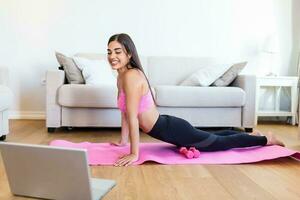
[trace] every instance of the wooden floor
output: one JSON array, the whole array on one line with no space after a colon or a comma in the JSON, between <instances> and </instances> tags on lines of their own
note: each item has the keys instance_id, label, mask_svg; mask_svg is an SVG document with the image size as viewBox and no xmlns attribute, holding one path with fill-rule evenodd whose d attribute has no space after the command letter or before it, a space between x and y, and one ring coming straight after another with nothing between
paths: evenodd
<instances>
[{"instance_id":1,"label":"wooden floor","mask_svg":"<svg viewBox=\"0 0 300 200\"><path fill-rule=\"evenodd\" d=\"M300 162L294 160L290 158L281 158L276 160L260 162L253 164L231 165L162 165L154 163L148 163L140 166L120 167L101 166L91 167L93 177L112 179L116 180L117 184L112 191L107 194L104 199L127 199L142 200L153 199L157 200L170 199L185 199L189 200L198 199L204 199L208 200L217 199L240 199L244 200L251 199L276 199L280 200L295 199L300 200ZM120 129L75 129L71 131L61 130L51 134L47 133L45 126L45 122L41 120L10 120L10 133L7 137L7 141L35 144L48 144L51 140L58 139L64 139L76 142L86 141L95 142L107 142L116 140L119 136ZM298 127L284 124L259 124L257 129L263 131L272 131L292 149L300 150L300 141L297 136ZM0 199L31 199L22 197L14 197L10 192L2 160L0 158ZM149 137L145 134L141 134L141 142L158 141Z\"/></svg>"}]
</instances>

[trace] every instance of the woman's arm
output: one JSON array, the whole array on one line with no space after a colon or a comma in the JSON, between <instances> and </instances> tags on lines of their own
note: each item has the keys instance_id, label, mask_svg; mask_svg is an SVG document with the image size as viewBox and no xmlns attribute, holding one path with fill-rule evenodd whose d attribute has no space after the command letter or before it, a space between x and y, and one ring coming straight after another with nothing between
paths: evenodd
<instances>
[{"instance_id":1,"label":"woman's arm","mask_svg":"<svg viewBox=\"0 0 300 200\"><path fill-rule=\"evenodd\" d=\"M126 118L126 114L122 112L121 113L121 139L117 142L111 142L111 144L118 146L125 146L127 144L128 140L129 131L128 128L128 123ZM117 99L119 99L119 95L121 90L120 81L118 77L117 82L117 89L118 87Z\"/></svg>"},{"instance_id":2,"label":"woman's arm","mask_svg":"<svg viewBox=\"0 0 300 200\"><path fill-rule=\"evenodd\" d=\"M130 143L130 154L126 155L116 162L115 166L126 166L138 160L139 154L139 131L138 112L138 108L141 96L142 96L142 86L139 75L138 76L138 71L133 70L129 70L126 74L125 73L123 85L124 83L124 89L126 97L126 118L128 126Z\"/></svg>"},{"instance_id":3,"label":"woman's arm","mask_svg":"<svg viewBox=\"0 0 300 200\"><path fill-rule=\"evenodd\" d=\"M121 115L122 120L121 123L121 141L123 144L127 144L128 140L129 131L128 124L126 117L126 114L122 112Z\"/></svg>"},{"instance_id":4,"label":"woman's arm","mask_svg":"<svg viewBox=\"0 0 300 200\"><path fill-rule=\"evenodd\" d=\"M111 144L115 145L116 146L125 146L127 144L128 140L129 131L128 127L128 123L126 118L126 114L122 112L121 115L121 139L117 142L112 142Z\"/></svg>"}]
</instances>

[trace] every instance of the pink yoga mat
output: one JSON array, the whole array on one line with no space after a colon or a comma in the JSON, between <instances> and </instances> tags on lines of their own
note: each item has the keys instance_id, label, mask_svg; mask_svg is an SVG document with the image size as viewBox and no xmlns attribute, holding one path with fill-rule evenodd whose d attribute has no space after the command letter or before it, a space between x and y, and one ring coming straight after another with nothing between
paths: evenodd
<instances>
[{"instance_id":1,"label":"pink yoga mat","mask_svg":"<svg viewBox=\"0 0 300 200\"><path fill-rule=\"evenodd\" d=\"M271 146L257 147L234 149L224 151L212 152L201 152L200 157L198 158L188 159L179 153L177 148L173 145L165 143L140 143L140 157L138 161L133 164L138 165L148 161L152 161L163 164L231 164L250 163L290 156L296 159L300 160L300 153L290 149L275 145ZM88 142L74 143L63 140L55 140L50 143L50 146L55 146L71 148L87 149L88 159L89 165L112 165L115 163L119 156L129 153L129 145L122 147L114 146L108 143L92 143Z\"/></svg>"}]
</instances>

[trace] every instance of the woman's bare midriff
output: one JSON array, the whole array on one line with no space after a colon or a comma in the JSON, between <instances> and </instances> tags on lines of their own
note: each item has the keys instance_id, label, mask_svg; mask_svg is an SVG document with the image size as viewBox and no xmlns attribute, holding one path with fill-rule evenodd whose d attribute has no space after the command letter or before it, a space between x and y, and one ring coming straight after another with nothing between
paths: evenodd
<instances>
[{"instance_id":1,"label":"woman's bare midriff","mask_svg":"<svg viewBox=\"0 0 300 200\"><path fill-rule=\"evenodd\" d=\"M156 106L152 106L152 107L148 109L148 110L144 112L139 114L138 116L139 122L139 126L143 132L147 133L151 131L157 120L159 116L159 112L157 111Z\"/></svg>"}]
</instances>

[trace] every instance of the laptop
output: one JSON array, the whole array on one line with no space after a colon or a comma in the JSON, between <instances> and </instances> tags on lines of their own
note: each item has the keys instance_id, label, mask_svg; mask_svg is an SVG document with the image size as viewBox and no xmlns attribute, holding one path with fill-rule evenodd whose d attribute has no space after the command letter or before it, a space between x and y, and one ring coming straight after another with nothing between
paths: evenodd
<instances>
[{"instance_id":1,"label":"laptop","mask_svg":"<svg viewBox=\"0 0 300 200\"><path fill-rule=\"evenodd\" d=\"M116 182L112 180L90 178L90 171L87 162L87 155L86 150L40 145L24 144L5 142L0 142L0 149L8 180L11 192L16 195L48 199L71 200L96 200L100 199L110 190L115 186Z\"/></svg>"}]
</instances>

